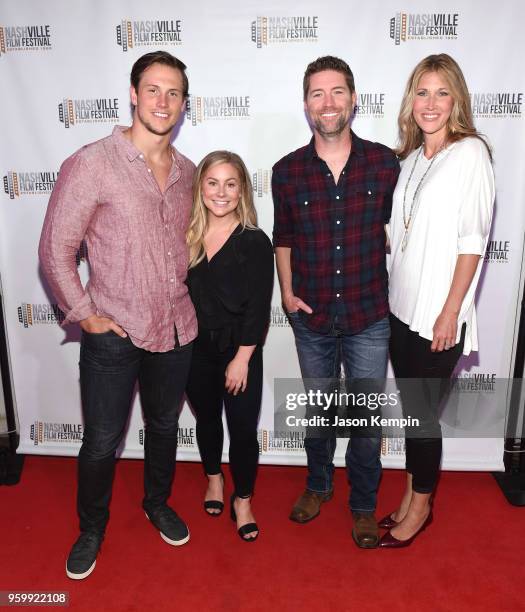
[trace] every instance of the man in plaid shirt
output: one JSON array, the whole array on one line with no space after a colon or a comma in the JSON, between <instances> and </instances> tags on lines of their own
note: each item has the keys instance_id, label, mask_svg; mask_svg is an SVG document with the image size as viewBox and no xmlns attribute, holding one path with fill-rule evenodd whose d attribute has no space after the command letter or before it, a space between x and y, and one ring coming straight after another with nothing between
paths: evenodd
<instances>
[{"instance_id":1,"label":"man in plaid shirt","mask_svg":"<svg viewBox=\"0 0 525 612\"><path fill-rule=\"evenodd\" d=\"M389 331L384 224L389 221L393 192L399 171L398 160L389 148L360 138L348 127L356 102L353 74L348 65L340 59L326 55L307 66L303 81L304 106L313 130L313 137L309 144L282 158L273 168L272 186L275 212L273 239L283 304L292 325L303 379L316 379L316 389L326 390L339 379L342 363L347 380L364 379L383 380L386 374ZM381 472L379 435L353 437L346 453L346 462L351 491L349 503L354 518L353 539L362 548L375 548L378 543L378 527L374 515L378 485ZM308 522L319 514L321 504L331 499L333 492L333 458L336 444L335 431L319 437L311 437L311 431L305 440L308 463L307 487L293 507L290 519L300 523Z\"/></svg>"}]
</instances>

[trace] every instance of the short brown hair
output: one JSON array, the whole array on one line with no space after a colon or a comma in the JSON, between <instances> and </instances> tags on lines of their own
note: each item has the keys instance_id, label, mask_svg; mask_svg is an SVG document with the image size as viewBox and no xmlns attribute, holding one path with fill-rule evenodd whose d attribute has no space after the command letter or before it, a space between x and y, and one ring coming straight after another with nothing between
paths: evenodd
<instances>
[{"instance_id":1,"label":"short brown hair","mask_svg":"<svg viewBox=\"0 0 525 612\"><path fill-rule=\"evenodd\" d=\"M331 70L342 73L344 75L346 82L351 94L355 92L354 76L348 64L342 59L332 56L323 56L310 63L306 69L303 80L303 92L305 101L308 93L311 75L322 71Z\"/></svg>"},{"instance_id":2,"label":"short brown hair","mask_svg":"<svg viewBox=\"0 0 525 612\"><path fill-rule=\"evenodd\" d=\"M157 51L148 53L140 57L133 65L130 76L131 86L138 92L139 83L143 73L145 70L155 63L166 65L180 71L182 76L183 86L183 96L187 98L189 91L189 82L185 71L187 66L179 59L167 52L163 51Z\"/></svg>"}]
</instances>

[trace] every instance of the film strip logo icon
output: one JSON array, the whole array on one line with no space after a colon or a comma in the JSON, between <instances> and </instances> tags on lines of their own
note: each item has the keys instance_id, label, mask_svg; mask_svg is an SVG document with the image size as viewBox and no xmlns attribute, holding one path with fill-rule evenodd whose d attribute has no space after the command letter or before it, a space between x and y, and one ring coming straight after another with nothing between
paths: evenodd
<instances>
[{"instance_id":1,"label":"film strip logo icon","mask_svg":"<svg viewBox=\"0 0 525 612\"><path fill-rule=\"evenodd\" d=\"M58 105L59 117L60 122L63 123L65 128L69 128L70 126L75 124L75 116L73 103L73 99L63 99L63 101Z\"/></svg>"},{"instance_id":2,"label":"film strip logo icon","mask_svg":"<svg viewBox=\"0 0 525 612\"><path fill-rule=\"evenodd\" d=\"M401 455L405 453L405 438L392 438L384 437L381 441L381 455Z\"/></svg>"},{"instance_id":3,"label":"film strip logo icon","mask_svg":"<svg viewBox=\"0 0 525 612\"><path fill-rule=\"evenodd\" d=\"M395 45L400 45L400 41L406 42L407 24L407 13L396 13L396 16L390 19L390 37L395 41Z\"/></svg>"},{"instance_id":4,"label":"film strip logo icon","mask_svg":"<svg viewBox=\"0 0 525 612\"><path fill-rule=\"evenodd\" d=\"M257 435L258 440L259 444L259 452L260 454L264 453L268 451L269 443L269 434L268 430L258 430Z\"/></svg>"},{"instance_id":5,"label":"film strip logo icon","mask_svg":"<svg viewBox=\"0 0 525 612\"><path fill-rule=\"evenodd\" d=\"M0 27L0 56L6 53L5 33L4 27Z\"/></svg>"},{"instance_id":6,"label":"film strip logo icon","mask_svg":"<svg viewBox=\"0 0 525 612\"><path fill-rule=\"evenodd\" d=\"M202 97L190 95L187 100L186 107L186 116L193 126L197 125L198 122L202 122L203 117L202 104Z\"/></svg>"},{"instance_id":7,"label":"film strip logo icon","mask_svg":"<svg viewBox=\"0 0 525 612\"><path fill-rule=\"evenodd\" d=\"M33 325L33 318L32 305L24 303L17 308L18 315L18 319L21 324L23 324L24 328L28 328L31 325Z\"/></svg>"},{"instance_id":8,"label":"film strip logo icon","mask_svg":"<svg viewBox=\"0 0 525 612\"><path fill-rule=\"evenodd\" d=\"M117 44L122 47L123 52L127 52L129 48L133 48L133 41L132 22L128 20L122 20L120 25L116 25L116 30Z\"/></svg>"},{"instance_id":9,"label":"film strip logo icon","mask_svg":"<svg viewBox=\"0 0 525 612\"><path fill-rule=\"evenodd\" d=\"M262 46L268 44L268 18L259 16L251 24L251 36L252 42L256 43L257 48L262 48Z\"/></svg>"},{"instance_id":10,"label":"film strip logo icon","mask_svg":"<svg viewBox=\"0 0 525 612\"><path fill-rule=\"evenodd\" d=\"M258 169L256 173L253 173L252 178L253 190L259 199L269 192L269 171L267 170Z\"/></svg>"},{"instance_id":11,"label":"film strip logo icon","mask_svg":"<svg viewBox=\"0 0 525 612\"><path fill-rule=\"evenodd\" d=\"M35 446L43 442L43 422L35 421L30 427L30 438Z\"/></svg>"},{"instance_id":12,"label":"film strip logo icon","mask_svg":"<svg viewBox=\"0 0 525 612\"><path fill-rule=\"evenodd\" d=\"M14 199L20 195L20 188L19 183L18 176L16 172L8 172L3 178L4 185L4 189L5 193L9 195L10 199Z\"/></svg>"}]
</instances>

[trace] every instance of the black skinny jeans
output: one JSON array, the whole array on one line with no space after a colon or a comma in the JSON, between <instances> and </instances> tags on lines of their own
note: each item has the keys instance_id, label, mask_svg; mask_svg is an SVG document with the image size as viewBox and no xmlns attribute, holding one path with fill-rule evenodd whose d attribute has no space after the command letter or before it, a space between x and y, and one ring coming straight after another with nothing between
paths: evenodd
<instances>
[{"instance_id":1,"label":"black skinny jeans","mask_svg":"<svg viewBox=\"0 0 525 612\"><path fill-rule=\"evenodd\" d=\"M191 344L163 353L149 352L133 345L129 337L123 338L110 331L102 334L82 334L80 357L80 379L84 425L83 441L78 457L78 491L77 504L81 531L92 531L103 534L109 517L109 509L115 465L115 453L125 433L135 384L138 380L145 427L144 495L143 508L149 512L165 504L170 495L175 468L179 411L190 365L192 348Z\"/></svg>"},{"instance_id":2,"label":"black skinny jeans","mask_svg":"<svg viewBox=\"0 0 525 612\"><path fill-rule=\"evenodd\" d=\"M218 350L214 340L219 336L220 332L199 329L199 335L195 342L187 389L187 394L196 415L196 436L203 464L206 474L211 475L220 473L224 437L222 419L222 409L224 404L230 440L229 451L230 468L235 488L235 494L240 497L249 497L253 492L258 462L259 448L257 436L257 427L261 404L262 388L262 348L257 346L250 360L246 391L234 395L225 389L225 369L236 353L238 348L231 347L222 352Z\"/></svg>"},{"instance_id":3,"label":"black skinny jeans","mask_svg":"<svg viewBox=\"0 0 525 612\"><path fill-rule=\"evenodd\" d=\"M412 475L412 489L419 493L430 493L434 490L438 476L442 453L442 435L439 420L439 410L440 402L446 394L450 377L462 353L463 349L466 325L463 325L460 342L450 349L437 352L430 351L431 341L423 338L394 316L390 315L391 332L390 345L390 356L401 397L404 417L411 417L419 420L420 424L411 435L410 427L405 430L406 458L406 471Z\"/></svg>"}]
</instances>

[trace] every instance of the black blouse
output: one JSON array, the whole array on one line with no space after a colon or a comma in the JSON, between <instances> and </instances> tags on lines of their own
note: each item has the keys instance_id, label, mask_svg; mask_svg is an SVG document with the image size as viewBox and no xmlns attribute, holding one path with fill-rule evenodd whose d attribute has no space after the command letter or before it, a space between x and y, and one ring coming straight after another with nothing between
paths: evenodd
<instances>
[{"instance_id":1,"label":"black blouse","mask_svg":"<svg viewBox=\"0 0 525 612\"><path fill-rule=\"evenodd\" d=\"M188 284L191 298L194 304L200 329L219 330L218 345L220 350L233 346L262 344L268 326L273 285L274 266L272 243L261 229L243 229L239 224L221 248L208 262L207 256L188 272Z\"/></svg>"}]
</instances>

